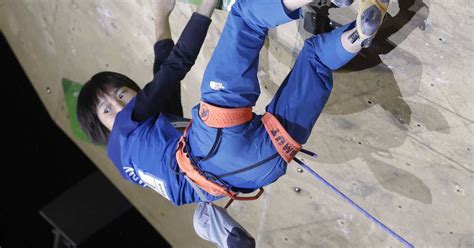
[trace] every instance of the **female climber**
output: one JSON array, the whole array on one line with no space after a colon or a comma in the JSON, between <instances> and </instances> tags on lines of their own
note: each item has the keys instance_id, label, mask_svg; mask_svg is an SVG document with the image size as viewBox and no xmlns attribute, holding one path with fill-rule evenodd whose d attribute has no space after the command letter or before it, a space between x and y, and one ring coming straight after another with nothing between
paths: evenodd
<instances>
[{"instance_id":1,"label":"female climber","mask_svg":"<svg viewBox=\"0 0 474 248\"><path fill-rule=\"evenodd\" d=\"M287 165L306 142L332 90L332 72L349 62L363 47L368 47L380 26L387 9L389 0L360 0L357 20L326 33L317 35L306 40L292 69L267 107L264 116L251 112L260 94L257 76L259 53L269 29L299 18L301 7L314 0L237 0L230 12L216 48L206 69L201 84L201 101L191 111L192 120L183 133L172 125L177 116L182 116L179 91L179 83L195 62L206 33L215 1L204 0L199 10L191 18L174 47L169 35L159 36L155 49L154 79L141 90L131 79L118 73L102 72L95 75L83 86L78 101L78 117L85 132L94 142L107 145L108 155L125 178L146 187L152 188L176 205L201 201L196 190L202 191L207 199L211 201L227 196L233 199L248 200L258 197L245 197L240 193L249 193L273 182L285 174ZM353 0L331 0L336 6L345 7L351 5ZM166 0L161 2L173 7L174 1ZM164 14L167 23L168 12Z\"/></svg>"}]
</instances>

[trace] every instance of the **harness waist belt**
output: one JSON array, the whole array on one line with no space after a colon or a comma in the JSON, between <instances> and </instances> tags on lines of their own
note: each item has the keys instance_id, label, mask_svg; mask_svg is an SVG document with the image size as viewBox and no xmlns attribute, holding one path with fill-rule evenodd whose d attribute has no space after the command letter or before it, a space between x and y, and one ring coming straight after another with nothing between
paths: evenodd
<instances>
[{"instance_id":1,"label":"harness waist belt","mask_svg":"<svg viewBox=\"0 0 474 248\"><path fill-rule=\"evenodd\" d=\"M251 107L239 108L223 108L212 105L201 101L200 106L199 115L201 119L207 126L215 128L222 128L240 125L245 123L251 120L253 116L252 109Z\"/></svg>"}]
</instances>

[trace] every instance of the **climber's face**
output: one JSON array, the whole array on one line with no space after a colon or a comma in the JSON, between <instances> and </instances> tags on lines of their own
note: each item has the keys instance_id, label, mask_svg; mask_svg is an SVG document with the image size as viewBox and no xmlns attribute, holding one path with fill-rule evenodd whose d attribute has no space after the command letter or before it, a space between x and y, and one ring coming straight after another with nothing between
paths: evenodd
<instances>
[{"instance_id":1,"label":"climber's face","mask_svg":"<svg viewBox=\"0 0 474 248\"><path fill-rule=\"evenodd\" d=\"M125 86L119 88L111 90L99 98L99 102L96 109L98 118L105 127L111 132L117 113L123 109L123 107L129 103L131 99L137 95L137 92Z\"/></svg>"}]
</instances>

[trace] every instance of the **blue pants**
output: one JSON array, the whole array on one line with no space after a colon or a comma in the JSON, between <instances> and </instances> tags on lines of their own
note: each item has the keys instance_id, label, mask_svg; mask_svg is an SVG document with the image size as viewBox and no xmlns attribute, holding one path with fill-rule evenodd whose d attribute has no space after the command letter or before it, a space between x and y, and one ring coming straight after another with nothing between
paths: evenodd
<instances>
[{"instance_id":1,"label":"blue pants","mask_svg":"<svg viewBox=\"0 0 474 248\"><path fill-rule=\"evenodd\" d=\"M206 69L201 87L201 97L203 101L219 106L229 108L254 106L260 93L257 76L259 53L263 45L268 29L290 21L300 17L299 10L291 13L282 5L281 0L239 0L234 5L228 16L225 26L213 55ZM339 68L351 60L356 54L349 53L342 46L340 39L342 33L348 29L352 23L325 34L315 36L306 40L293 68L285 79L271 102L266 109L277 117L292 137L301 144L305 144L314 125L329 97L332 87L332 70ZM242 188L257 188L271 183L286 172L286 163L279 157L271 158L276 152L260 120L261 116L255 116L251 122L236 127L226 128L217 154L211 159L203 164L202 168L216 175L225 174L266 159L270 161L239 174L223 178L228 184ZM216 132L215 128L207 127L199 118L197 113L199 105L193 111L193 125L189 136L189 140L193 155L200 156L207 154L213 144Z\"/></svg>"}]
</instances>

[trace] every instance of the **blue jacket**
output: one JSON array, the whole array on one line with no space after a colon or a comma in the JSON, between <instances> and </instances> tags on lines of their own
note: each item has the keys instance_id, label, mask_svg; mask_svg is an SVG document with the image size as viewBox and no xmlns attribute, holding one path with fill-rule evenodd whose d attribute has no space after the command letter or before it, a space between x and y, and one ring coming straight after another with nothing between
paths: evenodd
<instances>
[{"instance_id":1,"label":"blue jacket","mask_svg":"<svg viewBox=\"0 0 474 248\"><path fill-rule=\"evenodd\" d=\"M178 170L178 166L175 157L177 143L182 133L175 128L171 123L172 115L163 113L154 118L150 118L145 121L140 123L133 120L132 117L133 110L136 104L136 97L117 115L113 130L109 138L108 152L109 156L124 177L129 180L145 187L149 187L156 191L176 205L180 205L199 201L199 197L183 176L177 174ZM218 198L208 195L210 200Z\"/></svg>"}]
</instances>

